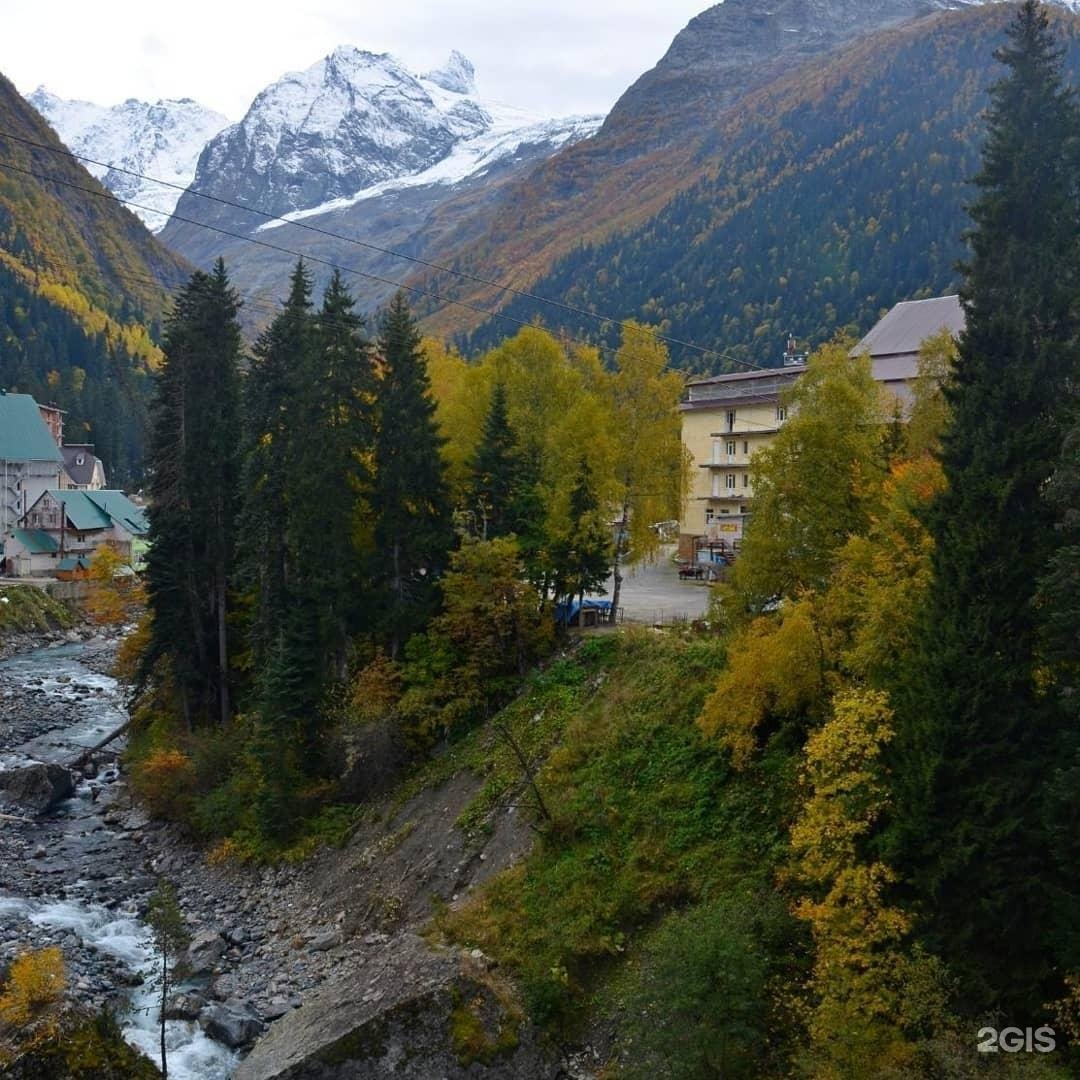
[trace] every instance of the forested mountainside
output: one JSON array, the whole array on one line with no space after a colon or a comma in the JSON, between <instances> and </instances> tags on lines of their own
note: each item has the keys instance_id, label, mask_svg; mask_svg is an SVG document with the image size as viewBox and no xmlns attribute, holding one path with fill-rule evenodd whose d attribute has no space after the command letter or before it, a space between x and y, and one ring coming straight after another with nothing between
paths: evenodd
<instances>
[{"instance_id":1,"label":"forested mountainside","mask_svg":"<svg viewBox=\"0 0 1080 1080\"><path fill-rule=\"evenodd\" d=\"M186 277L186 264L156 241L136 217L104 195L105 189L74 160L62 153L62 142L6 78L0 75L0 386L53 402L68 411L66 438L72 442L94 442L105 461L109 483L128 484L139 479L150 371L159 356L155 340L170 290Z\"/></svg>"},{"instance_id":2,"label":"forested mountainside","mask_svg":"<svg viewBox=\"0 0 1080 1080\"><path fill-rule=\"evenodd\" d=\"M466 218L458 231L446 234L432 259L520 287L547 273L556 260L582 242L595 242L645 222L707 171L711 161L705 143L724 114L749 94L806 65L815 64L848 41L956 4L955 0L795 0L725 0L696 16L675 38L662 58L624 93L597 134L535 168L505 194L499 216L478 225ZM487 306L507 299L497 292L439 276L437 292ZM428 318L430 330L457 331L478 321L459 307L445 307Z\"/></svg>"},{"instance_id":3,"label":"forested mountainside","mask_svg":"<svg viewBox=\"0 0 1080 1080\"><path fill-rule=\"evenodd\" d=\"M669 333L767 364L778 362L788 334L814 347L845 327L862 333L894 302L956 289L970 179L977 169L987 85L995 77L986 62L1014 11L1010 4L937 14L857 42L821 65L804 67L740 102L709 133L704 148L714 163L706 175L644 224L598 243L584 243L568 254L533 287L538 294L588 309L646 321ZM597 333L597 321L518 298L506 305L506 313L526 321L539 313L547 323L581 333ZM1070 44L1065 68L1074 79L1080 67L1080 18L1062 11L1056 20ZM487 346L504 332L496 319L471 336L470 346ZM692 369L702 361L691 354L672 361Z\"/></svg>"}]
</instances>

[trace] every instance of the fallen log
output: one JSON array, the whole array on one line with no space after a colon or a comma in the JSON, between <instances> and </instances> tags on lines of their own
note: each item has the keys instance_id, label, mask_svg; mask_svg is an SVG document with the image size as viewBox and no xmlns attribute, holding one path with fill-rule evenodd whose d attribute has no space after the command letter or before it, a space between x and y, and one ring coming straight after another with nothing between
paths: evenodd
<instances>
[{"instance_id":1,"label":"fallen log","mask_svg":"<svg viewBox=\"0 0 1080 1080\"><path fill-rule=\"evenodd\" d=\"M72 770L81 769L89 758L126 732L131 725L132 721L130 718L96 744L88 748L66 767Z\"/></svg>"}]
</instances>

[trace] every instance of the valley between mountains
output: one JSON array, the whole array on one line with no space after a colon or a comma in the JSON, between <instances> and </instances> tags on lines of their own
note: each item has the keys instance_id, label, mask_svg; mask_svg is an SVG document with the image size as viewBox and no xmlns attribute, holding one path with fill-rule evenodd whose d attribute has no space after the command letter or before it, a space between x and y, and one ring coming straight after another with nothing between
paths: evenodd
<instances>
[{"instance_id":1,"label":"valley between mountains","mask_svg":"<svg viewBox=\"0 0 1080 1080\"><path fill-rule=\"evenodd\" d=\"M1080 1069L1080 0L722 0L672 24L672 8L418 0L248 13L192 0L179 9L7 13L0 60L0 1077L29 1080L1069 1080Z\"/></svg>"}]
</instances>

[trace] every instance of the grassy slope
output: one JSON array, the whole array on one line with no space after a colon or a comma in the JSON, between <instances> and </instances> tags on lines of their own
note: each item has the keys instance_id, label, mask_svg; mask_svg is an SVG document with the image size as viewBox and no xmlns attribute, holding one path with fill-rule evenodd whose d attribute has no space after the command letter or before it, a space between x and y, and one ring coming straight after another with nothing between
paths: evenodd
<instances>
[{"instance_id":1,"label":"grassy slope","mask_svg":"<svg viewBox=\"0 0 1080 1080\"><path fill-rule=\"evenodd\" d=\"M538 783L553 820L538 819L540 838L526 861L497 877L463 906L441 914L436 925L447 937L494 956L521 979L534 1017L559 1027L610 984L621 965L665 913L735 890L745 894L771 894L776 867L784 849L792 775L790 759L782 754L767 757L758 769L735 777L721 752L702 738L693 722L723 660L722 646L713 638L633 632L589 639L574 656L553 666L501 717L531 757L544 759ZM484 790L458 824L474 828L508 791L520 785L521 774L504 742L490 726L472 734L418 780L431 784L462 767L480 771L488 777Z\"/></svg>"},{"instance_id":2,"label":"grassy slope","mask_svg":"<svg viewBox=\"0 0 1080 1080\"><path fill-rule=\"evenodd\" d=\"M0 589L0 640L11 634L33 631L41 631L71 626L75 619L68 609L37 587L15 586Z\"/></svg>"}]
</instances>

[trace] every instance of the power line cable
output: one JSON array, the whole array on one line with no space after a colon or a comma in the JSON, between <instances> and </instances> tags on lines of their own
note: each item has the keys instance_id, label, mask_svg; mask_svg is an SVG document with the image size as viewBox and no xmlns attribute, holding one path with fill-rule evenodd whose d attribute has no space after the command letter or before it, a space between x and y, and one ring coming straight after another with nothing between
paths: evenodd
<instances>
[{"instance_id":1,"label":"power line cable","mask_svg":"<svg viewBox=\"0 0 1080 1080\"><path fill-rule=\"evenodd\" d=\"M460 278L569 313L634 332L645 333L657 340L756 370L762 369L760 365L696 343L640 327L629 321L595 312L476 274L446 266L298 220L277 215L224 198L83 155L62 147L55 147L0 129L0 135L33 147L88 163L260 217L268 222L294 226L327 238L339 240L438 272ZM432 293L423 293L444 302L468 307L475 312L486 313L491 317L513 318ZM196 225L208 225L151 208L137 206L142 209ZM226 233L240 239L254 239L236 234Z\"/></svg>"},{"instance_id":2,"label":"power line cable","mask_svg":"<svg viewBox=\"0 0 1080 1080\"><path fill-rule=\"evenodd\" d=\"M517 318L488 310L467 302L444 297L440 294L365 271L340 265L325 259L253 237L247 236L203 222L199 222L174 213L162 214L183 223L209 230L232 239L253 244L280 253L289 255L305 262L319 264L334 269L467 309L475 313L510 322L520 327L527 327L533 324ZM69 187L84 193L148 212L159 213L163 212L117 195L106 189L98 190L52 175L38 172L0 159L0 167L49 183L54 183Z\"/></svg>"},{"instance_id":3,"label":"power line cable","mask_svg":"<svg viewBox=\"0 0 1080 1080\"><path fill-rule=\"evenodd\" d=\"M0 160L0 168L26 175L44 182L58 184L105 200L155 213L241 241L289 255L299 260L323 265L341 272L372 280L459 307L524 328L534 327L533 323L499 312L493 312L467 302L446 297L434 292L357 269L343 266L328 260L202 222L173 213L166 213L117 195L104 187L92 188L52 175ZM617 357L619 349L597 342L588 342L563 333L561 339ZM649 328L635 327L642 334L653 335ZM662 370L666 365L661 361L656 370Z\"/></svg>"}]
</instances>

